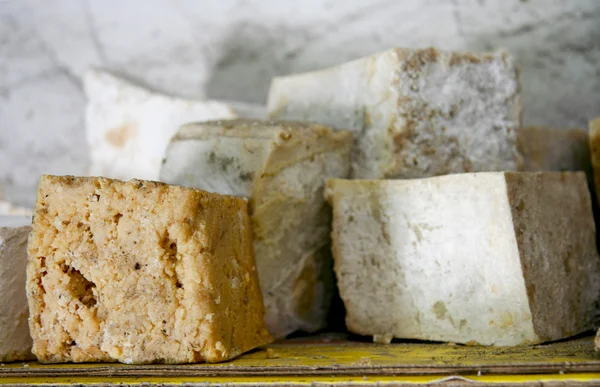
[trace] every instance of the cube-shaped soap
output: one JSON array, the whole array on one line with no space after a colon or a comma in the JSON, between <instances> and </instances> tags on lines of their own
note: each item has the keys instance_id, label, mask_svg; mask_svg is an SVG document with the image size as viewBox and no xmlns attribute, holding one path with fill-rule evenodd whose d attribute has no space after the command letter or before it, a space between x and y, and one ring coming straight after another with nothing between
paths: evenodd
<instances>
[{"instance_id":1,"label":"cube-shaped soap","mask_svg":"<svg viewBox=\"0 0 600 387\"><path fill-rule=\"evenodd\" d=\"M30 229L31 217L21 216L0 216L0 362L5 362L29 360L34 357L31 351L32 343L29 331L28 320L28 307L25 289L27 258L27 242Z\"/></svg>"},{"instance_id":2,"label":"cube-shaped soap","mask_svg":"<svg viewBox=\"0 0 600 387\"><path fill-rule=\"evenodd\" d=\"M138 179L157 180L160 172L160 164L169 141L180 125L192 121L215 119L227 119L241 117L261 117L266 114L263 107L238 103L209 100L194 100L171 96L147 89L101 70L90 70L84 77L85 90L88 101L86 116L86 131L90 152L91 163L89 173L93 175L121 179Z\"/></svg>"},{"instance_id":3,"label":"cube-shaped soap","mask_svg":"<svg viewBox=\"0 0 600 387\"><path fill-rule=\"evenodd\" d=\"M183 126L174 137L168 149L161 173L161 181L226 194L250 197L254 230L254 247L259 277L265 304L267 328L275 337L282 337L297 330L312 332L326 326L329 306L334 289L329 240L331 214L323 196L325 179L329 177L348 177L350 170L350 158L353 142L352 133L345 131L336 131L321 125L296 122L272 122L252 120L232 120L207 122Z\"/></svg>"},{"instance_id":4,"label":"cube-shaped soap","mask_svg":"<svg viewBox=\"0 0 600 387\"><path fill-rule=\"evenodd\" d=\"M600 287L600 260L596 251L594 223L585 175L581 172L547 172L541 173L489 172L451 175L414 180L329 180L325 193L333 207L333 249L337 281L347 312L346 321L349 330L362 335L373 335L376 341L390 341L393 337L491 345L514 345L538 343L565 338L593 328Z\"/></svg>"},{"instance_id":5,"label":"cube-shaped soap","mask_svg":"<svg viewBox=\"0 0 600 387\"><path fill-rule=\"evenodd\" d=\"M27 286L33 351L41 362L65 362L118 361L128 363L163 363L216 362L230 359L271 340L264 324L264 310L253 257L251 227L246 200L160 183L136 180L125 182L103 178L89 178L42 176L40 183L28 251Z\"/></svg>"},{"instance_id":6,"label":"cube-shaped soap","mask_svg":"<svg viewBox=\"0 0 600 387\"><path fill-rule=\"evenodd\" d=\"M332 68L309 73L274 78L269 92L268 109L270 118L308 120L354 131L358 147L354 157L353 178L415 178L463 172L518 170L521 161L516 145L516 130L520 125L521 110L517 67L508 53L474 53L446 52L430 49L393 49Z\"/></svg>"}]
</instances>

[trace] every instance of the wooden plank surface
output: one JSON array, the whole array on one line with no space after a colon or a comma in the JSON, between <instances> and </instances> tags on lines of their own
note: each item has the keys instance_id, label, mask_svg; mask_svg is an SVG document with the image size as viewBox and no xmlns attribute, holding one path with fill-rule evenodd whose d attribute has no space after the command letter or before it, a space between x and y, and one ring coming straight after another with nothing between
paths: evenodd
<instances>
[{"instance_id":1,"label":"wooden plank surface","mask_svg":"<svg viewBox=\"0 0 600 387\"><path fill-rule=\"evenodd\" d=\"M385 383L393 381L439 381L449 377L485 381L494 380L498 383L527 383L543 378L548 381L572 381L600 383L600 354L594 351L592 335L566 341L529 347L487 347L415 342L397 342L387 345L375 344L341 335L328 335L287 340L246 354L230 362L214 364L170 365L130 365L114 363L68 364L13 363L0 366L0 384L11 383L72 383L94 384L103 381L118 383L220 383L243 384L247 382L263 384L291 383L301 385L305 382L341 383L345 381L360 384Z\"/></svg>"}]
</instances>

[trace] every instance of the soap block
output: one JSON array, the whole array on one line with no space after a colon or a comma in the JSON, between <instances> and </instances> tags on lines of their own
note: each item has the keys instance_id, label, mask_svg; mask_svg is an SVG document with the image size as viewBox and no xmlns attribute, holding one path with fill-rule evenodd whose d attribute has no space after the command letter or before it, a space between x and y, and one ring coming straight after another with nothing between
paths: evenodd
<instances>
[{"instance_id":1,"label":"soap block","mask_svg":"<svg viewBox=\"0 0 600 387\"><path fill-rule=\"evenodd\" d=\"M489 172L464 174L408 180L328 180L326 195L333 208L333 251L337 281L347 312L346 321L349 331L363 335L372 335L376 341L388 342L393 338L432 340L460 343L505 346L541 343L565 338L593 329L600 289L600 260L596 251L594 223L585 175L581 172Z\"/></svg>"},{"instance_id":2,"label":"soap block","mask_svg":"<svg viewBox=\"0 0 600 387\"><path fill-rule=\"evenodd\" d=\"M0 362L7 362L32 360L34 357L31 351L32 343L28 323L28 307L25 289L27 258L27 242L30 229L31 218L23 216L0 216L0 357Z\"/></svg>"},{"instance_id":3,"label":"soap block","mask_svg":"<svg viewBox=\"0 0 600 387\"><path fill-rule=\"evenodd\" d=\"M251 227L246 200L148 181L134 180L126 182L102 178L43 176L40 181L28 252L27 283L33 351L41 362L77 362L118 361L129 364L215 362L227 360L271 341L264 324L264 310L253 257Z\"/></svg>"},{"instance_id":4,"label":"soap block","mask_svg":"<svg viewBox=\"0 0 600 387\"><path fill-rule=\"evenodd\" d=\"M4 200L0 200L0 217L9 217L13 216L16 217L20 217L25 216L31 218L32 210L27 208L20 207L15 205L10 202Z\"/></svg>"},{"instance_id":5,"label":"soap block","mask_svg":"<svg viewBox=\"0 0 600 387\"><path fill-rule=\"evenodd\" d=\"M268 109L270 118L314 121L340 129L352 130L357 140L357 151L354 156L352 177L363 179L398 178L417 178L465 172L516 170L520 168L521 158L516 146L516 129L520 127L521 109L517 66L511 56L505 52L487 53L447 52L432 48L424 49L396 48L320 71L274 78L269 92Z\"/></svg>"},{"instance_id":6,"label":"soap block","mask_svg":"<svg viewBox=\"0 0 600 387\"><path fill-rule=\"evenodd\" d=\"M180 125L193 121L215 119L231 119L239 116L262 118L266 113L262 106L241 103L210 100L197 100L180 98L153 91L132 83L102 70L90 70L84 77L85 92L88 99L86 114L86 135L90 150L91 164L89 170L89 175L102 176L126 180L132 178L152 180L158 180L162 160L169 141Z\"/></svg>"},{"instance_id":7,"label":"soap block","mask_svg":"<svg viewBox=\"0 0 600 387\"><path fill-rule=\"evenodd\" d=\"M185 125L177 133L169 146L161 173L161 180L173 184L198 188L219 193L249 197L252 211L251 216L254 228L254 247L259 277L265 304L267 326L272 335L279 338L298 330L313 332L326 326L329 307L334 288L329 242L331 212L323 197L325 179L329 177L348 177L350 170L350 158L353 140L351 132L333 130L321 125L297 122L272 122L256 120L232 120L207 122Z\"/></svg>"},{"instance_id":8,"label":"soap block","mask_svg":"<svg viewBox=\"0 0 600 387\"><path fill-rule=\"evenodd\" d=\"M591 177L590 149L587 130L578 128L556 129L553 128L532 126L528 127L519 128L517 139L518 148L523 157L523 170L532 172L547 171L584 171L587 175Z\"/></svg>"},{"instance_id":9,"label":"soap block","mask_svg":"<svg viewBox=\"0 0 600 387\"><path fill-rule=\"evenodd\" d=\"M589 144L591 156L591 161L594 179L594 186L598 201L600 202L600 116L589 122Z\"/></svg>"}]
</instances>

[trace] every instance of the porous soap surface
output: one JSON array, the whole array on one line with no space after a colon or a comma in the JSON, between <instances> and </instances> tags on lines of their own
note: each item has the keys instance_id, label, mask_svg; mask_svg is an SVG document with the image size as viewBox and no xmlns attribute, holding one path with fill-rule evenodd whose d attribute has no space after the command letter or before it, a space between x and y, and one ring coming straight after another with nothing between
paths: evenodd
<instances>
[{"instance_id":1,"label":"porous soap surface","mask_svg":"<svg viewBox=\"0 0 600 387\"><path fill-rule=\"evenodd\" d=\"M246 200L148 181L133 180L125 182L103 178L88 178L43 176L40 181L31 237L28 245L27 292L31 314L30 323L34 352L42 362L61 362L118 361L128 363L183 363L204 361L215 362L229 359L272 340L264 327L264 311L253 258L251 228Z\"/></svg>"}]
</instances>

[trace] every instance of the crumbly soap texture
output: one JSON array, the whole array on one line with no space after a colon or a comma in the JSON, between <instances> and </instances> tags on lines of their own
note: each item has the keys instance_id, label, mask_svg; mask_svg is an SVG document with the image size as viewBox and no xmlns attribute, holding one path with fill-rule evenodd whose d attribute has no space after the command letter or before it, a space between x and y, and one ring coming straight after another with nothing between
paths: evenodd
<instances>
[{"instance_id":1,"label":"crumbly soap texture","mask_svg":"<svg viewBox=\"0 0 600 387\"><path fill-rule=\"evenodd\" d=\"M264 325L264 310L253 257L251 228L246 200L153 182L136 180L125 182L103 178L88 178L43 176L40 181L28 251L29 257L26 288L30 311L30 325L34 353L41 362L73 362L118 361L131 364L213 362L228 360L244 352L272 341Z\"/></svg>"}]
</instances>

